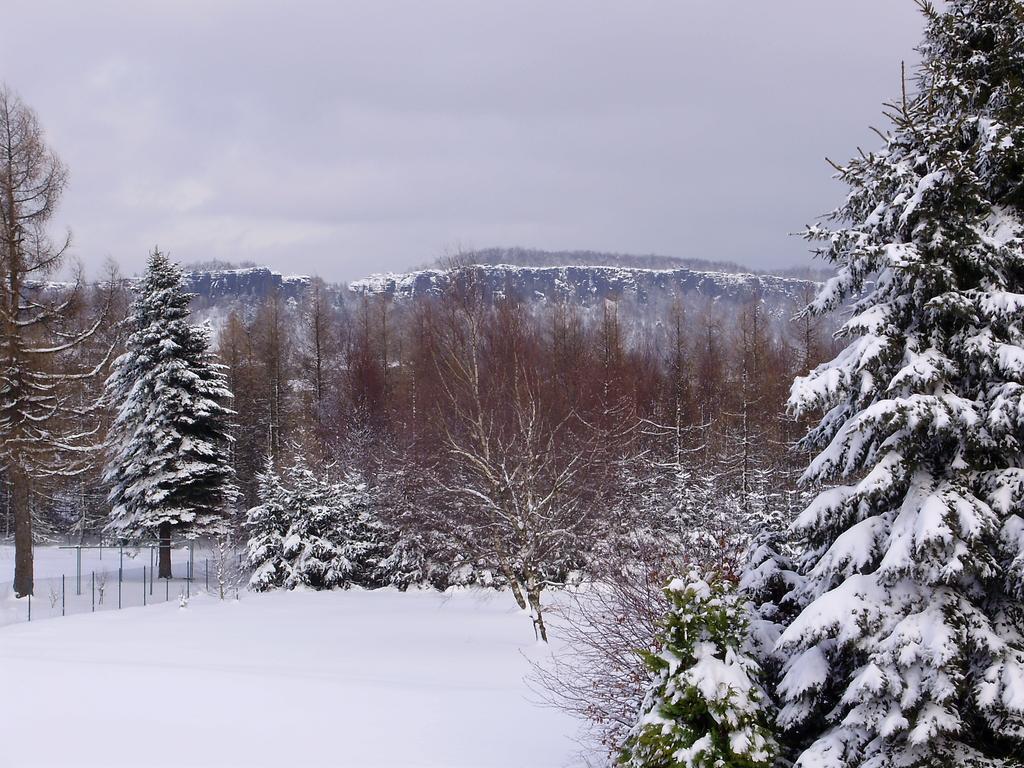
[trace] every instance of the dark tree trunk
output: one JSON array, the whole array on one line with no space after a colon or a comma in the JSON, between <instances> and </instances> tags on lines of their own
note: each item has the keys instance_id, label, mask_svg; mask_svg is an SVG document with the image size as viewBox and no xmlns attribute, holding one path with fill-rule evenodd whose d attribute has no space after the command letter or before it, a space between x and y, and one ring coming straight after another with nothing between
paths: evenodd
<instances>
[{"instance_id":1,"label":"dark tree trunk","mask_svg":"<svg viewBox=\"0 0 1024 768\"><path fill-rule=\"evenodd\" d=\"M171 524L166 522L160 525L159 532L159 570L158 577L168 579L172 578L171 556Z\"/></svg>"},{"instance_id":2,"label":"dark tree trunk","mask_svg":"<svg viewBox=\"0 0 1024 768\"><path fill-rule=\"evenodd\" d=\"M541 595L542 585L535 576L531 575L527 578L527 593L530 609L533 619L537 639L545 643L549 642L543 615L543 606L541 602Z\"/></svg>"},{"instance_id":3,"label":"dark tree trunk","mask_svg":"<svg viewBox=\"0 0 1024 768\"><path fill-rule=\"evenodd\" d=\"M33 544L31 510L29 500L28 478L20 469L12 465L9 474L10 491L15 523L15 559L14 592L16 597L21 598L33 593L34 586L33 563Z\"/></svg>"}]
</instances>

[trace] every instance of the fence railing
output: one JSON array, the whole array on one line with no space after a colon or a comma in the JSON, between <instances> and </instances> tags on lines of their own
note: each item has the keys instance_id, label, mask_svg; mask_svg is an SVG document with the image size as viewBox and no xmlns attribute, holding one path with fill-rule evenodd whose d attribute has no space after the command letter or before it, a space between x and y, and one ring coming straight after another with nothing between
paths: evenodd
<instances>
[{"instance_id":1,"label":"fence railing","mask_svg":"<svg viewBox=\"0 0 1024 768\"><path fill-rule=\"evenodd\" d=\"M12 583L0 583L0 626L79 614L148 606L190 599L194 594L209 593L224 598L239 599L244 589L246 578L243 553L235 551L223 553L191 552L189 559L176 566L181 575L168 579L158 577L156 564L126 565L114 546L112 558L108 555L104 561L90 560L83 563L81 550L70 553L66 572L55 576L50 562L51 574L35 577L33 595L15 600Z\"/></svg>"}]
</instances>

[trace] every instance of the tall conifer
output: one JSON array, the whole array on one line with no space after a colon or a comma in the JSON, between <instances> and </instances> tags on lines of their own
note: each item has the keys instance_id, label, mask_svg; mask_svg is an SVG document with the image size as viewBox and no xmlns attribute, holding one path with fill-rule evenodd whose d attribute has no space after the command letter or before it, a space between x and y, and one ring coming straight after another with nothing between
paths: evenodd
<instances>
[{"instance_id":1,"label":"tall conifer","mask_svg":"<svg viewBox=\"0 0 1024 768\"><path fill-rule=\"evenodd\" d=\"M781 718L802 768L1020 765L1024 749L1024 201L1024 4L1019 0L949 0L942 11L920 2L927 21L918 75L888 112L892 125L881 149L862 155L838 170L851 192L828 227L814 227L808 233L838 270L810 308L817 313L851 303L852 315L840 332L850 343L835 359L795 383L790 403L798 414L821 410L825 415L805 440L816 453L805 479L833 487L821 492L795 523L804 547L802 611L782 634L779 647L786 656Z\"/></svg>"},{"instance_id":2,"label":"tall conifer","mask_svg":"<svg viewBox=\"0 0 1024 768\"><path fill-rule=\"evenodd\" d=\"M151 255L130 319L132 330L125 353L113 364L115 369L107 383L107 397L117 412L108 437L108 460L105 473L112 509L107 531L121 540L139 540L160 536L160 578L171 578L170 544L173 531L190 537L222 534L228 530L227 506L236 496L229 456L228 420L231 412L223 403L231 397L223 370L210 353L208 327L188 324L190 295L183 290L181 269L156 249Z\"/></svg>"}]
</instances>

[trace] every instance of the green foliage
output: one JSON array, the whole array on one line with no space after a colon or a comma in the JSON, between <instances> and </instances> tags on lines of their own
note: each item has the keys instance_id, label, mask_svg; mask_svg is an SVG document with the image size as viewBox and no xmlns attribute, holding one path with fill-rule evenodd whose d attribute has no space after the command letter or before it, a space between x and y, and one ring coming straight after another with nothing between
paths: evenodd
<instances>
[{"instance_id":1,"label":"green foliage","mask_svg":"<svg viewBox=\"0 0 1024 768\"><path fill-rule=\"evenodd\" d=\"M370 588L384 585L382 565L389 552L388 532L378 516L365 483L354 473L345 474L338 482L314 473L299 460L287 470L284 481L275 471L270 460L259 478L259 505L250 509L246 518L248 563L254 570L248 586L257 591L285 588L330 589L355 585Z\"/></svg>"},{"instance_id":2,"label":"green foliage","mask_svg":"<svg viewBox=\"0 0 1024 768\"><path fill-rule=\"evenodd\" d=\"M759 665L745 653L748 630L744 603L723 579L700 579L693 573L688 580L674 580L665 591L672 604L659 637L660 653L642 652L643 659L654 674L654 681L641 709L641 715L622 752L620 763L629 768L764 768L773 764L777 749L770 723L770 714L759 685Z\"/></svg>"}]
</instances>

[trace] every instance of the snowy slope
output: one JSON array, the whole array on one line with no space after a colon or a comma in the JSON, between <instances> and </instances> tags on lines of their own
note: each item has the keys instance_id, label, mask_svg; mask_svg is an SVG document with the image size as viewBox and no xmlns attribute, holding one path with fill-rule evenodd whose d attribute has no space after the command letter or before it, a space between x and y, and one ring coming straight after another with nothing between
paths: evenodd
<instances>
[{"instance_id":1,"label":"snowy slope","mask_svg":"<svg viewBox=\"0 0 1024 768\"><path fill-rule=\"evenodd\" d=\"M573 765L575 723L562 713L535 705L522 679L528 671L527 657L544 652L534 644L530 623L506 594L463 592L445 596L430 592L404 594L389 590L247 595L239 602L194 598L184 610L172 604L23 624L0 629L0 765L9 768L44 766L256 767L419 768L565 768Z\"/></svg>"}]
</instances>

